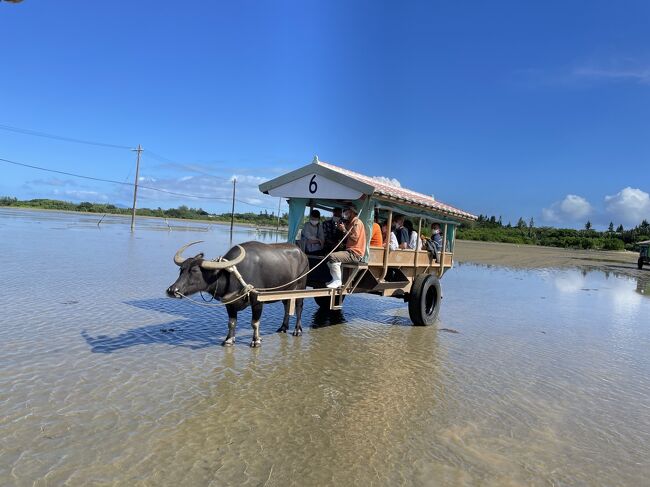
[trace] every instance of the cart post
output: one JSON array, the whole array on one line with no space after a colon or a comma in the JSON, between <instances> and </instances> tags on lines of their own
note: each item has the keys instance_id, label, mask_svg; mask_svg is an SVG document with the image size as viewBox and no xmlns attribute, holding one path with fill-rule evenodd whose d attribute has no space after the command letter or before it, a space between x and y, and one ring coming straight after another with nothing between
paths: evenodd
<instances>
[{"instance_id":1,"label":"cart post","mask_svg":"<svg viewBox=\"0 0 650 487\"><path fill-rule=\"evenodd\" d=\"M440 259L439 276L440 278L444 274L445 268L445 258L446 252L447 236L447 232L448 224L444 223L443 229L442 242L442 246L440 255Z\"/></svg>"},{"instance_id":2,"label":"cart post","mask_svg":"<svg viewBox=\"0 0 650 487\"><path fill-rule=\"evenodd\" d=\"M387 274L388 263L388 259L390 251L390 233L392 230L392 217L393 213L391 209L389 211L387 223L387 229L386 240L384 244L383 267L381 276L378 282L383 282Z\"/></svg>"}]
</instances>

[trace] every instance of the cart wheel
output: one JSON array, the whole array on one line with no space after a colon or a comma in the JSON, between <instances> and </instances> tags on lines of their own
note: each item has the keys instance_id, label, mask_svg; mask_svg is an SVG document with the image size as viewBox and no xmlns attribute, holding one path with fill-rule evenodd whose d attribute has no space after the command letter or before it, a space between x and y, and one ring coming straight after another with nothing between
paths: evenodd
<instances>
[{"instance_id":1,"label":"cart wheel","mask_svg":"<svg viewBox=\"0 0 650 487\"><path fill-rule=\"evenodd\" d=\"M319 308L325 310L330 310L330 297L328 296L316 296L318 297L314 297L314 299ZM343 303L346 297L345 295L341 297L341 303Z\"/></svg>"},{"instance_id":2,"label":"cart wheel","mask_svg":"<svg viewBox=\"0 0 650 487\"><path fill-rule=\"evenodd\" d=\"M638 260L638 268L640 271L643 267L643 265L644 261L642 257L641 256Z\"/></svg>"},{"instance_id":3,"label":"cart wheel","mask_svg":"<svg viewBox=\"0 0 650 487\"><path fill-rule=\"evenodd\" d=\"M438 316L441 300L441 287L438 278L433 275L422 274L416 277L412 285L408 305L409 315L414 325L420 326L424 326L433 324Z\"/></svg>"}]
</instances>

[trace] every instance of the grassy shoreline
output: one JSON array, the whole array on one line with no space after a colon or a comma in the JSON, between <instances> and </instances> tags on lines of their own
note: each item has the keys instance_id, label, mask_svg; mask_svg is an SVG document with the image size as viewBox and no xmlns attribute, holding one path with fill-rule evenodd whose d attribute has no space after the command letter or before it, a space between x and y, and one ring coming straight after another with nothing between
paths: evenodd
<instances>
[{"instance_id":1,"label":"grassy shoreline","mask_svg":"<svg viewBox=\"0 0 650 487\"><path fill-rule=\"evenodd\" d=\"M5 209L29 211L38 211L84 215L95 215L100 217L107 215L127 219L131 218L131 214L97 212L59 209L22 206L14 206L0 205L0 209ZM166 217L145 215L136 215L136 225L139 218L174 221L179 222L190 222L205 223L221 225L230 225L229 221L213 219ZM276 231L276 226L270 225L258 224L240 220L235 218L234 223L239 226ZM285 225L280 225L278 232L286 232L289 228Z\"/></svg>"},{"instance_id":2,"label":"grassy shoreline","mask_svg":"<svg viewBox=\"0 0 650 487\"><path fill-rule=\"evenodd\" d=\"M521 245L497 242L488 242L465 240L457 240L454 251L454 260L461 264L465 263L521 269L551 269L574 268L590 269L621 274L640 279L650 279L650 273L646 270L638 270L636 264L638 257L638 252L626 251L568 249L564 248L533 245Z\"/></svg>"}]
</instances>

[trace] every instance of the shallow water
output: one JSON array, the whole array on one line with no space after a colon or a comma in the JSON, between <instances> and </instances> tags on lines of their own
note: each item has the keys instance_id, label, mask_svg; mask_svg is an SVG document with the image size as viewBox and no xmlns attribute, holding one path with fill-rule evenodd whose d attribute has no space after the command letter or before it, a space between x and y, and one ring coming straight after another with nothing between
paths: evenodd
<instances>
[{"instance_id":1,"label":"shallow water","mask_svg":"<svg viewBox=\"0 0 650 487\"><path fill-rule=\"evenodd\" d=\"M0 266L2 273L0 328L0 484L7 485L403 485L645 485L650 471L650 280L579 270L517 270L460 264L443 278L444 301L437 327L411 327L405 305L398 300L359 295L347 299L341 316L322 316L311 301L305 303L305 334L298 338L273 333L283 317L280 303L266 306L262 320L263 348L250 350L250 312L240 313L237 346L225 349L219 345L226 333L226 312L164 297L164 291L178 275L171 256L183 243L203 238L201 249L216 257L228 249L228 227L198 223L177 223L139 219L136 234L129 233L128 218L108 217L97 227L98 216L0 209ZM237 227L234 240L275 239L274 235Z\"/></svg>"}]
</instances>

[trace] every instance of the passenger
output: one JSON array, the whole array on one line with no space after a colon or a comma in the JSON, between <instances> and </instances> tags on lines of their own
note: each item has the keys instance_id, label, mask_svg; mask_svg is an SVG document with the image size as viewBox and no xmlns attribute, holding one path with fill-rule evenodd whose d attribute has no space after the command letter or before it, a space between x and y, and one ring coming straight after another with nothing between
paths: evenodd
<instances>
[{"instance_id":1,"label":"passenger","mask_svg":"<svg viewBox=\"0 0 650 487\"><path fill-rule=\"evenodd\" d=\"M412 222L409 220L404 221L404 226L409 232L409 239L408 248L412 250L421 250L421 242L420 238L418 234L414 229Z\"/></svg>"},{"instance_id":2,"label":"passenger","mask_svg":"<svg viewBox=\"0 0 650 487\"><path fill-rule=\"evenodd\" d=\"M308 222L306 222L302 230L301 239L301 243L306 254L315 255L319 254L322 252L324 244L323 225L320 221L320 212L314 208L310 214L310 218Z\"/></svg>"},{"instance_id":3,"label":"passenger","mask_svg":"<svg viewBox=\"0 0 650 487\"><path fill-rule=\"evenodd\" d=\"M378 212L375 212L374 221L372 229L372 234L370 242L370 247L382 247L383 243L382 234L382 230L378 222L379 219Z\"/></svg>"},{"instance_id":4,"label":"passenger","mask_svg":"<svg viewBox=\"0 0 650 487\"><path fill-rule=\"evenodd\" d=\"M357 218L357 213L355 207L347 207L343 215L344 223L339 223L338 227L340 231L345 232L349 231L345 250L332 253L328 260L328 266L333 280L326 284L328 288L338 288L342 286L342 280L341 263L358 263L363 257L366 250L366 236L364 224Z\"/></svg>"},{"instance_id":5,"label":"passenger","mask_svg":"<svg viewBox=\"0 0 650 487\"><path fill-rule=\"evenodd\" d=\"M442 247L442 238L439 223L434 222L431 226L432 232L432 237L431 239L433 242L436 252L440 252L440 251Z\"/></svg>"},{"instance_id":6,"label":"passenger","mask_svg":"<svg viewBox=\"0 0 650 487\"><path fill-rule=\"evenodd\" d=\"M389 239L388 244L388 248L391 250L396 250L399 248L399 244L397 242L397 238L394 232L388 232L388 220L384 220L381 225L381 233L385 243L387 238Z\"/></svg>"},{"instance_id":7,"label":"passenger","mask_svg":"<svg viewBox=\"0 0 650 487\"><path fill-rule=\"evenodd\" d=\"M338 226L341 220L342 208L334 208L332 212L333 214L332 218L323 222L324 246L323 253L327 254L337 246L337 250L342 250L344 246L341 241L345 234L346 233L339 230Z\"/></svg>"},{"instance_id":8,"label":"passenger","mask_svg":"<svg viewBox=\"0 0 650 487\"><path fill-rule=\"evenodd\" d=\"M399 243L398 245L397 239L394 232L388 232L388 223L386 219L382 224L382 231L384 242L389 237L389 248L391 251L399 248Z\"/></svg>"},{"instance_id":9,"label":"passenger","mask_svg":"<svg viewBox=\"0 0 650 487\"><path fill-rule=\"evenodd\" d=\"M395 214L393 222L393 233L395 234L398 244L398 248L403 249L409 248L408 247L410 236L408 230L404 226L404 215Z\"/></svg>"}]
</instances>

